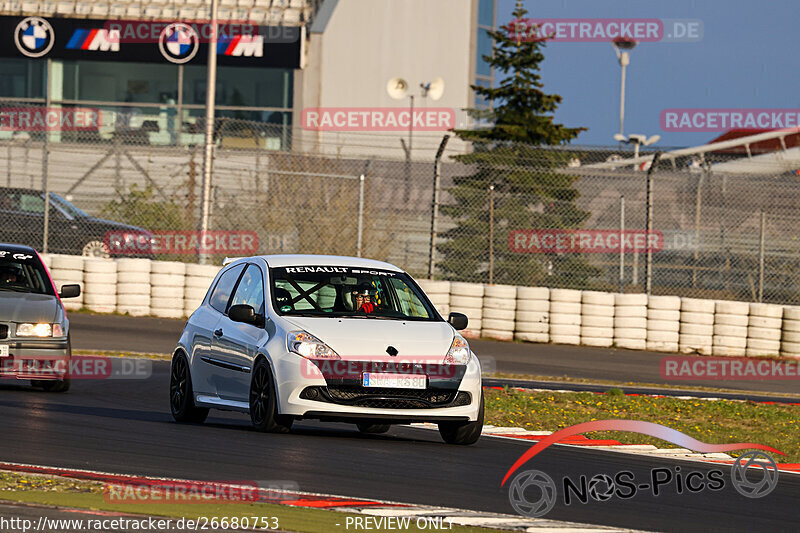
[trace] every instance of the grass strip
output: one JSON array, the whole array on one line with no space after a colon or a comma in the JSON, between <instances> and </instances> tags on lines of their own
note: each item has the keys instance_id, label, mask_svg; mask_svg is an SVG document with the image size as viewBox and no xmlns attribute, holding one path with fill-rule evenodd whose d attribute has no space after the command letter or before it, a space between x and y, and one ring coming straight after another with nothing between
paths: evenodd
<instances>
[{"instance_id":1,"label":"grass strip","mask_svg":"<svg viewBox=\"0 0 800 533\"><path fill-rule=\"evenodd\" d=\"M605 419L626 419L653 422L675 429L704 442L717 444L740 442L750 442L769 445L784 452L787 456L775 456L775 461L785 463L800 462L800 406L724 400L719 401L645 396L626 396L618 389L612 389L605 394L520 391L507 389L485 389L486 425L519 427L537 431L554 431L583 422ZM674 448L675 445L649 436L625 432L593 432L585 435L593 439L613 439L625 444L653 444L659 447Z\"/></svg>"},{"instance_id":2,"label":"grass strip","mask_svg":"<svg viewBox=\"0 0 800 533\"><path fill-rule=\"evenodd\" d=\"M200 517L221 519L267 517L270 525L275 516L280 530L308 533L328 533L332 531L346 531L346 521L348 517L366 517L358 514L264 503L248 502L221 503L211 502L180 504L107 502L104 495L105 483L42 475L0 471L0 501L7 501L72 508L179 519L183 518L195 520ZM493 529L458 526L453 524L451 531L459 533L487 533L498 530ZM413 518L405 531L427 531L431 528L418 528ZM449 524L444 520L444 528Z\"/></svg>"}]
</instances>

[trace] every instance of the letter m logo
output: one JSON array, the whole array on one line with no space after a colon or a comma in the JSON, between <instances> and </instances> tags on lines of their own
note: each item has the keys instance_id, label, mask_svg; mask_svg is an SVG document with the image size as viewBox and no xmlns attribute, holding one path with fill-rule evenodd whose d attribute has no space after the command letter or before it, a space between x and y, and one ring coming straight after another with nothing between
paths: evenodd
<instances>
[{"instance_id":1,"label":"letter m logo","mask_svg":"<svg viewBox=\"0 0 800 533\"><path fill-rule=\"evenodd\" d=\"M119 30L112 30L98 29L94 37L89 44L88 49L90 50L105 51L112 51L117 52L120 48L120 34Z\"/></svg>"},{"instance_id":2,"label":"letter m logo","mask_svg":"<svg viewBox=\"0 0 800 533\"><path fill-rule=\"evenodd\" d=\"M258 57L263 57L263 35L243 35L238 40L230 55L235 56Z\"/></svg>"}]
</instances>

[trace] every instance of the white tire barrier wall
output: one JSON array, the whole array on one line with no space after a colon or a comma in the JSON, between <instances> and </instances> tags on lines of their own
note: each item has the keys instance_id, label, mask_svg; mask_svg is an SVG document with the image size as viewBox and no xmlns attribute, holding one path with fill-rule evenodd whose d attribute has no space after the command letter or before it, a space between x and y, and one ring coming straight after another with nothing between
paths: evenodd
<instances>
[{"instance_id":1,"label":"white tire barrier wall","mask_svg":"<svg viewBox=\"0 0 800 533\"><path fill-rule=\"evenodd\" d=\"M680 319L679 351L683 353L697 353L703 355L711 355L712 351L713 339L715 304L714 300L708 300L688 298L681 298Z\"/></svg>"},{"instance_id":2,"label":"white tire barrier wall","mask_svg":"<svg viewBox=\"0 0 800 533\"><path fill-rule=\"evenodd\" d=\"M782 331L781 355L798 359L800 359L800 307L791 306L784 308L783 312Z\"/></svg>"},{"instance_id":3,"label":"white tire barrier wall","mask_svg":"<svg viewBox=\"0 0 800 533\"><path fill-rule=\"evenodd\" d=\"M91 258L84 258L83 263L85 291L84 302L85 307L92 311L103 313L114 313L117 309L117 262L111 259Z\"/></svg>"},{"instance_id":4,"label":"white tire barrier wall","mask_svg":"<svg viewBox=\"0 0 800 533\"><path fill-rule=\"evenodd\" d=\"M517 297L515 316L515 327L514 338L522 341L546 343L550 341L549 334L549 323L550 289L543 287L517 287L516 293Z\"/></svg>"},{"instance_id":5,"label":"white tire barrier wall","mask_svg":"<svg viewBox=\"0 0 800 533\"><path fill-rule=\"evenodd\" d=\"M581 291L568 289L550 289L549 325L550 341L559 344L569 344L576 345L580 344L581 326L581 304L582 296Z\"/></svg>"},{"instance_id":6,"label":"white tire barrier wall","mask_svg":"<svg viewBox=\"0 0 800 533\"><path fill-rule=\"evenodd\" d=\"M749 317L749 306L748 302L730 301L717 301L715 305L714 330L712 354L719 356L744 356L746 352Z\"/></svg>"},{"instance_id":7,"label":"white tire barrier wall","mask_svg":"<svg viewBox=\"0 0 800 533\"><path fill-rule=\"evenodd\" d=\"M184 281L184 290L183 311L185 316L190 316L202 303L214 279L221 267L211 265L185 264L184 269L185 276ZM158 273L167 273L168 267L163 267Z\"/></svg>"},{"instance_id":8,"label":"white tire barrier wall","mask_svg":"<svg viewBox=\"0 0 800 533\"><path fill-rule=\"evenodd\" d=\"M151 314L156 317L167 318L182 318L185 314L185 280L186 264L178 262L156 262L160 264L150 272L151 304Z\"/></svg>"},{"instance_id":9,"label":"white tire barrier wall","mask_svg":"<svg viewBox=\"0 0 800 533\"><path fill-rule=\"evenodd\" d=\"M56 255L49 255L45 258L44 256L46 266L47 265L54 282L57 290L60 291L61 286L69 284L77 284L81 286L81 295L76 298L64 299L63 303L66 310L77 310L83 307L85 294L85 290L83 262L83 258L78 256Z\"/></svg>"},{"instance_id":10,"label":"white tire barrier wall","mask_svg":"<svg viewBox=\"0 0 800 533\"><path fill-rule=\"evenodd\" d=\"M128 314L132 316L147 316L151 314L150 302L151 296L150 273L152 261L147 259L127 258L117 259L117 312L124 314Z\"/></svg>"},{"instance_id":11,"label":"white tire barrier wall","mask_svg":"<svg viewBox=\"0 0 800 533\"><path fill-rule=\"evenodd\" d=\"M483 337L544 343L548 342L606 347L613 345L623 348L657 351L755 357L780 355L800 359L800 307L757 303L629 294L455 282L419 280L419 284L444 318L452 311L466 314L470 322L463 334L471 338ZM213 280L221 267L130 258L116 260L52 254L40 254L58 289L67 284L81 285L81 297L63 300L66 310L85 308L100 313L120 312L134 316L150 315L171 318L190 316L202 302Z\"/></svg>"},{"instance_id":12,"label":"white tire barrier wall","mask_svg":"<svg viewBox=\"0 0 800 533\"><path fill-rule=\"evenodd\" d=\"M481 335L492 339L510 341L514 339L517 287L509 285L485 285L484 291Z\"/></svg>"},{"instance_id":13,"label":"white tire barrier wall","mask_svg":"<svg viewBox=\"0 0 800 533\"><path fill-rule=\"evenodd\" d=\"M783 307L779 305L759 303L750 303L749 310L746 356L779 356L781 346Z\"/></svg>"},{"instance_id":14,"label":"white tire barrier wall","mask_svg":"<svg viewBox=\"0 0 800 533\"><path fill-rule=\"evenodd\" d=\"M614 324L615 298L614 294L594 291L583 291L582 295L581 316L581 344L589 346L606 347L612 347L614 340Z\"/></svg>"},{"instance_id":15,"label":"white tire barrier wall","mask_svg":"<svg viewBox=\"0 0 800 533\"><path fill-rule=\"evenodd\" d=\"M650 296L648 300L647 315L647 330L646 349L654 351L677 352L679 348L681 298L676 296Z\"/></svg>"},{"instance_id":16,"label":"white tire barrier wall","mask_svg":"<svg viewBox=\"0 0 800 533\"><path fill-rule=\"evenodd\" d=\"M614 335L614 344L620 348L644 350L646 346L647 332L647 304L648 298L646 294L615 294Z\"/></svg>"},{"instance_id":17,"label":"white tire barrier wall","mask_svg":"<svg viewBox=\"0 0 800 533\"><path fill-rule=\"evenodd\" d=\"M450 293L451 283L447 281L417 280L418 283L433 304L436 308L440 315L446 319L449 315L450 311Z\"/></svg>"},{"instance_id":18,"label":"white tire barrier wall","mask_svg":"<svg viewBox=\"0 0 800 533\"><path fill-rule=\"evenodd\" d=\"M468 327L461 332L464 337L471 338L479 338L482 326L482 319L484 288L482 284L475 283L451 282L450 295L450 308L452 312L457 312L465 314L468 318Z\"/></svg>"}]
</instances>

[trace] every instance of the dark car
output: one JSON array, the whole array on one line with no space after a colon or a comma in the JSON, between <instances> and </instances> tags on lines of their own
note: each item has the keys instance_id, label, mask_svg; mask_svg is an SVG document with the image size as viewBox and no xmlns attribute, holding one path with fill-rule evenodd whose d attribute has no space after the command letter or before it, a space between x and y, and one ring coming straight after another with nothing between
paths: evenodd
<instances>
[{"instance_id":1,"label":"dark car","mask_svg":"<svg viewBox=\"0 0 800 533\"><path fill-rule=\"evenodd\" d=\"M33 385L54 392L66 392L70 385L69 375L71 360L71 349L69 333L69 323L60 298L80 296L80 285L64 285L57 291L47 270L36 251L28 246L0 244L0 379L31 380Z\"/></svg>"},{"instance_id":2,"label":"dark car","mask_svg":"<svg viewBox=\"0 0 800 533\"><path fill-rule=\"evenodd\" d=\"M48 242L48 253L108 257L121 242L133 239L144 242L145 246L136 246L137 250L146 252L153 243L152 233L142 228L93 217L76 207L58 194L50 193L50 200ZM45 195L42 191L31 189L0 187L0 241L16 243L41 249L43 244L44 226Z\"/></svg>"}]
</instances>

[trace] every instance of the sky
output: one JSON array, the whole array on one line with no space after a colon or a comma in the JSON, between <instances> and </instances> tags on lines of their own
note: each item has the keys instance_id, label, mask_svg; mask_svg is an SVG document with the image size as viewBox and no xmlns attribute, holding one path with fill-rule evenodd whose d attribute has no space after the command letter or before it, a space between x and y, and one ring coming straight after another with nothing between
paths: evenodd
<instances>
[{"instance_id":1,"label":"sky","mask_svg":"<svg viewBox=\"0 0 800 533\"><path fill-rule=\"evenodd\" d=\"M659 115L664 108L800 108L800 41L798 35L800 4L797 0L524 0L529 18L615 18L699 19L703 25L703 36L699 42L641 42L631 52L626 84L625 134L662 135L656 146L665 147L693 146L706 143L721 133L669 132L661 130ZM541 74L545 92L559 94L564 98L555 119L569 127L588 127L573 143L599 145L615 145L612 137L619 129L620 67L612 45L605 42L551 42L545 48ZM512 20L515 0L498 0L498 27Z\"/></svg>"}]
</instances>

